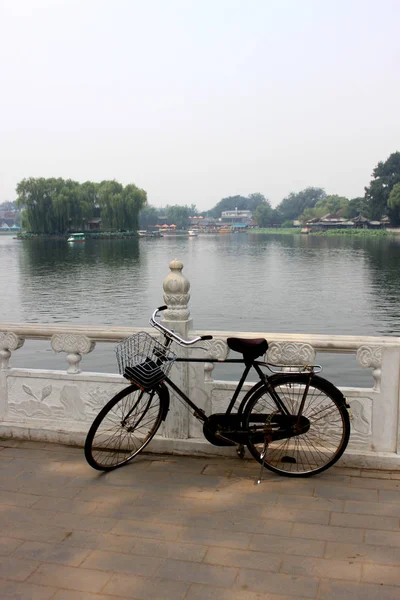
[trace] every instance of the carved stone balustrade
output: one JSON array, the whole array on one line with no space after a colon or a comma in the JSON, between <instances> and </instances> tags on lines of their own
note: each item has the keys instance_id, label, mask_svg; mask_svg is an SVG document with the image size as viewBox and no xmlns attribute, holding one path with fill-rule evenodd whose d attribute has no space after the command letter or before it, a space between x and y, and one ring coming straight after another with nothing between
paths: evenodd
<instances>
[{"instance_id":1,"label":"carved stone balustrade","mask_svg":"<svg viewBox=\"0 0 400 600\"><path fill-rule=\"evenodd\" d=\"M189 310L190 284L182 272L183 264L175 259L163 283L164 300L168 309L162 313L162 323L186 339L199 335L213 335L214 339L189 349L174 346L179 356L202 358L204 362L175 364L170 377L208 414L225 409L236 386L235 382L214 379L214 365L209 359L224 359L228 357L227 337L264 337L270 342L266 360L287 369L292 365L302 366L324 362L324 354L352 355L360 367L371 371L371 384L364 387L340 386L352 409L352 430L349 446L341 460L343 465L389 469L400 468L400 338L355 336L335 336L258 332L216 331L195 331ZM0 435L82 445L92 421L103 405L128 383L118 374L84 372L85 356L92 351L96 355L96 342L115 343L144 328L96 327L14 323L0 323ZM171 394L171 408L163 427L149 446L154 452L207 453L233 454L235 449L211 446L202 437L200 424L180 401ZM66 353L66 370L32 369L27 363L23 369L13 366L13 354L17 349L22 356L32 340L46 340L54 352ZM253 385L249 382L244 385L244 393ZM148 332L158 336L154 329L145 328Z\"/></svg>"}]
</instances>

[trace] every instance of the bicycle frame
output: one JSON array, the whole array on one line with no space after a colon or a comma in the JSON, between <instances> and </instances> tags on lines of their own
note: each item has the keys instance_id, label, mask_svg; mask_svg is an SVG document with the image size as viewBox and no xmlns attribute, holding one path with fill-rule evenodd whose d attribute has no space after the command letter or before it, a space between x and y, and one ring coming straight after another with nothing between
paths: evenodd
<instances>
[{"instance_id":1,"label":"bicycle frame","mask_svg":"<svg viewBox=\"0 0 400 600\"><path fill-rule=\"evenodd\" d=\"M245 402L251 393L259 389L264 386L273 399L277 407L284 415L289 416L290 412L275 391L273 386L270 384L268 375L263 372L260 367L264 366L268 368L272 366L265 362L253 359L247 361L243 358L239 359L185 358L177 358L175 362L202 363L206 362L213 363L245 364L245 368L233 394L232 398L224 415L228 416L231 414L240 393L251 369L254 368L259 377L260 381L253 386L242 402L239 408L239 415ZM192 340L188 341L182 338L174 332L164 327L155 319L158 312L168 307L164 306L155 310L150 320L150 324L157 329L163 334L165 347L168 348L174 341L183 346L189 346L201 341L208 339L212 339L212 336L199 336ZM194 416L203 423L207 421L209 417L194 403L190 399L182 390L167 377L163 380L194 412ZM297 416L299 422L301 418L312 376L315 372L313 367L306 367L305 370L309 372L309 380L305 388Z\"/></svg>"},{"instance_id":2,"label":"bicycle frame","mask_svg":"<svg viewBox=\"0 0 400 600\"><path fill-rule=\"evenodd\" d=\"M273 388L269 383L268 375L263 372L259 366L263 365L267 366L267 364L260 361L245 362L244 359L207 359L207 362L214 363L245 364L245 368L232 396L231 400L224 414L228 416L231 414L240 393L251 369L254 368L259 376L260 380L251 389L249 393L261 387L260 384L264 385L266 389L274 400L278 409L288 416L290 413ZM203 423L207 421L208 417L202 409L200 408L170 379L167 376L164 381L194 412L194 416ZM195 358L177 358L175 362L190 363L204 363L205 359ZM300 408L302 411L306 397L308 389L307 384ZM310 376L310 381L313 374L311 371ZM301 416L300 410L297 416Z\"/></svg>"}]
</instances>

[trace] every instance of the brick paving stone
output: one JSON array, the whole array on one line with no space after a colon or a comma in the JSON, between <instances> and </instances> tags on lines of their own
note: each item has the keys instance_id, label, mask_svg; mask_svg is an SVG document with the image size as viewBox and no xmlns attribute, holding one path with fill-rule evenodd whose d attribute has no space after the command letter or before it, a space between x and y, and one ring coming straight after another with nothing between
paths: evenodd
<instances>
[{"instance_id":1,"label":"brick paving stone","mask_svg":"<svg viewBox=\"0 0 400 600\"><path fill-rule=\"evenodd\" d=\"M385 503L394 503L399 504L400 502L400 492L381 489L383 490L379 490L379 501Z\"/></svg>"},{"instance_id":2,"label":"brick paving stone","mask_svg":"<svg viewBox=\"0 0 400 600\"><path fill-rule=\"evenodd\" d=\"M10 492L6 490L0 490L0 505L9 505L23 507L30 507L36 503L38 499L38 496L28 493Z\"/></svg>"},{"instance_id":3,"label":"brick paving stone","mask_svg":"<svg viewBox=\"0 0 400 600\"><path fill-rule=\"evenodd\" d=\"M363 569L362 580L371 583L375 583L381 585L400 586L400 569L396 566L381 565L371 564L366 564L362 567ZM397 593L400 597L400 588Z\"/></svg>"},{"instance_id":4,"label":"brick paving stone","mask_svg":"<svg viewBox=\"0 0 400 600\"><path fill-rule=\"evenodd\" d=\"M19 507L8 505L0 505L0 509L3 521L3 522L18 523L25 524L23 523L38 525L44 525L50 523L52 517L57 517L58 513L55 511L40 511L25 507Z\"/></svg>"},{"instance_id":5,"label":"brick paving stone","mask_svg":"<svg viewBox=\"0 0 400 600\"><path fill-rule=\"evenodd\" d=\"M391 565L391 564L400 566L400 548L396 548L384 546L377 546L365 544L359 544L327 542L326 545L324 557L329 559L348 560L361 563L368 562Z\"/></svg>"},{"instance_id":6,"label":"brick paving stone","mask_svg":"<svg viewBox=\"0 0 400 600\"><path fill-rule=\"evenodd\" d=\"M317 484L315 487L315 496L326 497L324 498L343 500L354 500L363 501L367 498L370 501L378 501L378 492L379 486L375 489L370 489L367 493L365 489L350 485L345 486L343 485L329 485L325 484ZM361 479L357 480L361 482Z\"/></svg>"},{"instance_id":7,"label":"brick paving stone","mask_svg":"<svg viewBox=\"0 0 400 600\"><path fill-rule=\"evenodd\" d=\"M91 552L89 556L81 563L80 567L90 569L97 569L103 571L110 571L114 573L123 573L135 575L141 575L147 577L152 577L163 563L165 559L152 557L151 560L146 556L135 555L117 552L111 552L95 550Z\"/></svg>"},{"instance_id":8,"label":"brick paving stone","mask_svg":"<svg viewBox=\"0 0 400 600\"><path fill-rule=\"evenodd\" d=\"M12 581L7 581L3 579L0 579L0 591L2 600L53 600L56 592L56 588Z\"/></svg>"},{"instance_id":9,"label":"brick paving stone","mask_svg":"<svg viewBox=\"0 0 400 600\"><path fill-rule=\"evenodd\" d=\"M256 592L265 593L266 592L306 598L317 598L319 580L315 578L284 574L285 573L272 573L246 569L241 569L235 584L234 588L244 589Z\"/></svg>"},{"instance_id":10,"label":"brick paving stone","mask_svg":"<svg viewBox=\"0 0 400 600\"><path fill-rule=\"evenodd\" d=\"M115 551L118 552L129 553L135 544L135 538L127 536L122 536L114 534L84 531L78 530L80 531L71 531L67 532L62 541L63 546L68 546L92 549Z\"/></svg>"},{"instance_id":11,"label":"brick paving stone","mask_svg":"<svg viewBox=\"0 0 400 600\"><path fill-rule=\"evenodd\" d=\"M111 578L111 573L107 573L97 570L92 570L52 564L41 564L30 577L28 581L37 584L89 592L100 592L104 586Z\"/></svg>"},{"instance_id":12,"label":"brick paving stone","mask_svg":"<svg viewBox=\"0 0 400 600\"><path fill-rule=\"evenodd\" d=\"M204 563L227 566L250 568L273 572L279 571L281 560L281 555L277 554L244 550L229 549L227 548L213 547L208 550L203 560Z\"/></svg>"},{"instance_id":13,"label":"brick paving stone","mask_svg":"<svg viewBox=\"0 0 400 600\"><path fill-rule=\"evenodd\" d=\"M400 533L398 532L381 531L375 530L365 530L365 542L366 544L382 546L395 547L400 548Z\"/></svg>"},{"instance_id":14,"label":"brick paving stone","mask_svg":"<svg viewBox=\"0 0 400 600\"><path fill-rule=\"evenodd\" d=\"M40 563L36 561L23 559L18 559L13 557L7 556L9 557L2 557L0 564L0 578L13 580L20 581L24 581L36 570Z\"/></svg>"},{"instance_id":15,"label":"brick paving stone","mask_svg":"<svg viewBox=\"0 0 400 600\"><path fill-rule=\"evenodd\" d=\"M296 522L320 524L329 524L330 514L328 511L316 510L311 510L303 508L299 509L288 507L266 507L264 510L264 516L265 518Z\"/></svg>"},{"instance_id":16,"label":"brick paving stone","mask_svg":"<svg viewBox=\"0 0 400 600\"><path fill-rule=\"evenodd\" d=\"M362 568L360 564L355 564L351 561L337 560L321 558L312 558L290 555L292 556L285 556L280 571L288 574L308 576L342 580L359 581L361 577L361 570Z\"/></svg>"},{"instance_id":17,"label":"brick paving stone","mask_svg":"<svg viewBox=\"0 0 400 600\"><path fill-rule=\"evenodd\" d=\"M96 594L89 592L78 591L64 590L58 590L52 598L51 600L112 600L112 596L100 594Z\"/></svg>"},{"instance_id":18,"label":"brick paving stone","mask_svg":"<svg viewBox=\"0 0 400 600\"><path fill-rule=\"evenodd\" d=\"M177 540L179 535L185 528L173 525L169 525L158 523L150 523L132 520L119 520L110 533L121 535L125 535L166 540Z\"/></svg>"},{"instance_id":19,"label":"brick paving stone","mask_svg":"<svg viewBox=\"0 0 400 600\"><path fill-rule=\"evenodd\" d=\"M333 511L338 512L344 511L345 501L336 499L295 495L289 494L291 495L279 495L277 499L277 506L292 507L300 509L313 510L311 511L319 510L331 512ZM264 509L268 511L268 508Z\"/></svg>"},{"instance_id":20,"label":"brick paving stone","mask_svg":"<svg viewBox=\"0 0 400 600\"><path fill-rule=\"evenodd\" d=\"M357 487L358 489L379 490L389 490L396 491L400 492L400 481L396 480L377 479L371 478L352 478L351 482L351 486Z\"/></svg>"},{"instance_id":21,"label":"brick paving stone","mask_svg":"<svg viewBox=\"0 0 400 600\"><path fill-rule=\"evenodd\" d=\"M109 532L117 523L118 520L104 517L97 517L89 515L83 516L79 514L67 513L57 513L48 520L49 524L55 526L75 530L82 530L104 532ZM35 512L39 513L42 511L37 511Z\"/></svg>"},{"instance_id":22,"label":"brick paving stone","mask_svg":"<svg viewBox=\"0 0 400 600\"><path fill-rule=\"evenodd\" d=\"M2 526L2 532L5 536L18 539L24 541L41 541L51 543L58 543L63 541L69 533L68 530L61 528L46 526L35 525L34 523L20 523L22 522L12 523L10 522Z\"/></svg>"},{"instance_id":23,"label":"brick paving stone","mask_svg":"<svg viewBox=\"0 0 400 600\"><path fill-rule=\"evenodd\" d=\"M189 588L188 583L157 578L150 579L138 576L131 576L119 574L120 575L113 575L102 591L105 594L114 597L124 597L133 598L136 600L183 600Z\"/></svg>"},{"instance_id":24,"label":"brick paving stone","mask_svg":"<svg viewBox=\"0 0 400 600\"><path fill-rule=\"evenodd\" d=\"M21 540L13 538L5 537L0 537L0 556L7 556L23 543Z\"/></svg>"},{"instance_id":25,"label":"brick paving stone","mask_svg":"<svg viewBox=\"0 0 400 600\"><path fill-rule=\"evenodd\" d=\"M384 586L365 583L360 583L344 581L326 581L321 581L318 600L397 600L399 596L399 589L392 586Z\"/></svg>"},{"instance_id":26,"label":"brick paving stone","mask_svg":"<svg viewBox=\"0 0 400 600\"><path fill-rule=\"evenodd\" d=\"M23 543L13 552L13 556L20 558L30 559L43 562L56 563L72 566L77 566L81 564L91 551L86 549L65 546L65 544L50 544L42 542L36 542L28 541Z\"/></svg>"},{"instance_id":27,"label":"brick paving stone","mask_svg":"<svg viewBox=\"0 0 400 600\"><path fill-rule=\"evenodd\" d=\"M389 471L366 470L365 470L363 468L360 473L360 476L363 478L386 479L391 479L391 472Z\"/></svg>"},{"instance_id":28,"label":"brick paving stone","mask_svg":"<svg viewBox=\"0 0 400 600\"><path fill-rule=\"evenodd\" d=\"M382 516L387 516L396 517L400 519L400 503L397 504L393 503L393 504L382 502L367 502L346 501L344 507L344 512L349 513Z\"/></svg>"},{"instance_id":29,"label":"brick paving stone","mask_svg":"<svg viewBox=\"0 0 400 600\"><path fill-rule=\"evenodd\" d=\"M267 535L254 535L250 544L249 549L253 550L270 553L303 555L307 556L324 557L325 541L304 539L298 538Z\"/></svg>"},{"instance_id":30,"label":"brick paving stone","mask_svg":"<svg viewBox=\"0 0 400 600\"><path fill-rule=\"evenodd\" d=\"M386 530L390 531L399 530L400 519L395 517L391 517L368 515L341 513L332 513L331 517L330 524L334 526L347 527L359 527L365 529L371 529Z\"/></svg>"},{"instance_id":31,"label":"brick paving stone","mask_svg":"<svg viewBox=\"0 0 400 600\"><path fill-rule=\"evenodd\" d=\"M196 528L183 528L179 533L178 541L193 543L198 543L206 545L219 546L231 548L248 548L252 534L240 532L233 532L226 530L223 531L219 530Z\"/></svg>"},{"instance_id":32,"label":"brick paving stone","mask_svg":"<svg viewBox=\"0 0 400 600\"><path fill-rule=\"evenodd\" d=\"M318 540L333 541L341 541L345 542L351 539L355 542L363 542L363 531L360 529L347 527L343 527L319 525L295 523L292 530L292 537L298 537Z\"/></svg>"},{"instance_id":33,"label":"brick paving stone","mask_svg":"<svg viewBox=\"0 0 400 600\"><path fill-rule=\"evenodd\" d=\"M200 584L193 584L190 588L185 600L293 600L293 596L284 595L271 593L267 591L264 593L259 593L246 590L223 589L223 588ZM305 597L296 596L296 600L305 600Z\"/></svg>"},{"instance_id":34,"label":"brick paving stone","mask_svg":"<svg viewBox=\"0 0 400 600\"><path fill-rule=\"evenodd\" d=\"M35 504L31 507L37 510L46 510L71 513L82 515L88 515L94 512L98 505L97 503L84 501L75 499L66 499L42 496L35 496Z\"/></svg>"},{"instance_id":35,"label":"brick paving stone","mask_svg":"<svg viewBox=\"0 0 400 600\"><path fill-rule=\"evenodd\" d=\"M223 587L230 587L234 582L238 573L238 568L218 565L213 565L201 563L194 563L187 561L181 561L173 559L166 559L158 570L157 577L192 583L203 583Z\"/></svg>"},{"instance_id":36,"label":"brick paving stone","mask_svg":"<svg viewBox=\"0 0 400 600\"><path fill-rule=\"evenodd\" d=\"M131 547L130 551L132 554L141 555L149 557L168 558L172 558L180 560L187 560L193 562L201 562L203 559L207 551L207 546L196 544L188 544L177 542L147 539L141 538L143 539L135 539L134 545Z\"/></svg>"}]
</instances>

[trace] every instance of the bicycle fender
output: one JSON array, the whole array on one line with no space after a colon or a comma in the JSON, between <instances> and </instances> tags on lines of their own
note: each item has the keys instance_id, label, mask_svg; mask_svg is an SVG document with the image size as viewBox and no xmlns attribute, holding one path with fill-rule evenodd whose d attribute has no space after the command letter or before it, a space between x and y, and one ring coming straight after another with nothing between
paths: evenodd
<instances>
[{"instance_id":1,"label":"bicycle fender","mask_svg":"<svg viewBox=\"0 0 400 600\"><path fill-rule=\"evenodd\" d=\"M337 399L340 400L341 404L347 408L347 404L346 399L341 391L333 384L328 380L317 375L312 375L311 381L318 383L326 387L329 392L333 395L341 396ZM264 386L264 382L260 381L253 386L245 396L242 401L239 407L238 413L242 414L243 410L244 412L245 405L250 398L253 393L257 392L260 388ZM268 378L272 384L274 380L279 379L283 376L287 375L287 373L277 373ZM305 372L304 377L308 376Z\"/></svg>"},{"instance_id":2,"label":"bicycle fender","mask_svg":"<svg viewBox=\"0 0 400 600\"><path fill-rule=\"evenodd\" d=\"M162 408L163 410L162 415L162 419L164 422L166 418L169 411L170 403L170 396L169 391L165 384L161 383L158 387L157 390L159 393L162 404Z\"/></svg>"},{"instance_id":3,"label":"bicycle fender","mask_svg":"<svg viewBox=\"0 0 400 600\"><path fill-rule=\"evenodd\" d=\"M260 380L246 393L243 399L240 404L237 414L241 416L243 412L246 404L252 395L265 385L263 381Z\"/></svg>"}]
</instances>

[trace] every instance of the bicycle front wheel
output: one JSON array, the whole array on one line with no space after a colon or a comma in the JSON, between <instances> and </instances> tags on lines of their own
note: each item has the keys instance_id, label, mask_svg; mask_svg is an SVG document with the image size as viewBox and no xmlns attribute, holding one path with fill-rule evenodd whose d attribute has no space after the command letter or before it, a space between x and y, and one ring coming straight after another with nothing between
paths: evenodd
<instances>
[{"instance_id":1,"label":"bicycle front wheel","mask_svg":"<svg viewBox=\"0 0 400 600\"><path fill-rule=\"evenodd\" d=\"M279 409L271 394L263 387L250 398L243 413L243 428L249 432L248 449L258 462L277 474L295 477L305 477L319 473L329 468L341 457L347 446L350 433L350 420L341 392L326 380L314 376L311 380L306 396L300 422L297 416L307 385L310 380L309 375L279 374L269 379L275 393L290 413L289 417L283 414ZM272 439L267 446L264 458L262 454L265 446L265 436L277 437L287 431L292 427L291 434L282 439Z\"/></svg>"},{"instance_id":2,"label":"bicycle front wheel","mask_svg":"<svg viewBox=\"0 0 400 600\"><path fill-rule=\"evenodd\" d=\"M130 385L119 393L106 404L97 416L89 430L84 447L86 460L94 469L106 471L111 470L126 464L145 448L157 431L163 418L164 410L164 398L161 394L159 389L153 389L149 391L143 391L135 385Z\"/></svg>"}]
</instances>

